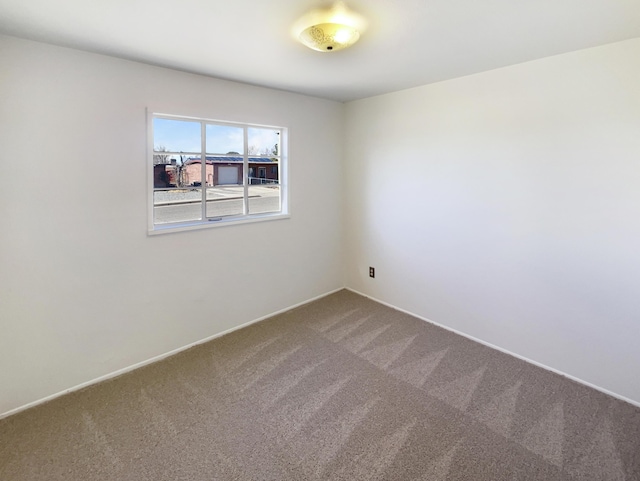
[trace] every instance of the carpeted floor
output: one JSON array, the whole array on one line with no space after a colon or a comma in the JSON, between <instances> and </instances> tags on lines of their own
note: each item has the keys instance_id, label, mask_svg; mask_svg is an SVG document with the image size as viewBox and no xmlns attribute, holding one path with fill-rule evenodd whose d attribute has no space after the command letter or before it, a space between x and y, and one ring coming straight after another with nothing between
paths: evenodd
<instances>
[{"instance_id":1,"label":"carpeted floor","mask_svg":"<svg viewBox=\"0 0 640 481\"><path fill-rule=\"evenodd\" d=\"M343 291L192 349L161 362L64 397L0 421L0 480L9 481L307 480L441 480L458 481L573 480L640 481L640 409L347 291Z\"/></svg>"}]
</instances>

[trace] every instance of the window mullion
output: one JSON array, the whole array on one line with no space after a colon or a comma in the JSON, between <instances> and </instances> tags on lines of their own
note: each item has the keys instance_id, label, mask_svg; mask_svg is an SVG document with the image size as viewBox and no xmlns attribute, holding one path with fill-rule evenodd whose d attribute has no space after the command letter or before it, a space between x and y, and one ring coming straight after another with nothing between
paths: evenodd
<instances>
[{"instance_id":1,"label":"window mullion","mask_svg":"<svg viewBox=\"0 0 640 481\"><path fill-rule=\"evenodd\" d=\"M248 204L249 198L248 194L249 190L249 185L248 179L249 175L248 150L248 128L243 126L244 142L243 171L243 211L243 215L247 215L249 212L249 206Z\"/></svg>"},{"instance_id":2,"label":"window mullion","mask_svg":"<svg viewBox=\"0 0 640 481\"><path fill-rule=\"evenodd\" d=\"M206 164L207 161L206 156L206 126L205 122L200 122L201 128L201 177L202 199L202 211L201 218L203 221L207 219L207 187Z\"/></svg>"}]
</instances>

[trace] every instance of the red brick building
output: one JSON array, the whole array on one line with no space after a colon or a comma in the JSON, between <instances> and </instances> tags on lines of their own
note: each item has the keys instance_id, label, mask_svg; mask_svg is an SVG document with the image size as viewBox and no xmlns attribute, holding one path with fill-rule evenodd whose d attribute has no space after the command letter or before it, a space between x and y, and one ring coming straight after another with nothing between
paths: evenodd
<instances>
[{"instance_id":1,"label":"red brick building","mask_svg":"<svg viewBox=\"0 0 640 481\"><path fill-rule=\"evenodd\" d=\"M220 185L241 185L243 182L244 166L242 157L206 157L206 176L205 181L207 186ZM248 159L249 173L249 184L277 183L279 179L279 175L278 162L269 158L261 158L251 157ZM182 168L183 173L182 175L183 185L187 186L200 185L204 183L202 179L201 158L189 158L184 164Z\"/></svg>"}]
</instances>

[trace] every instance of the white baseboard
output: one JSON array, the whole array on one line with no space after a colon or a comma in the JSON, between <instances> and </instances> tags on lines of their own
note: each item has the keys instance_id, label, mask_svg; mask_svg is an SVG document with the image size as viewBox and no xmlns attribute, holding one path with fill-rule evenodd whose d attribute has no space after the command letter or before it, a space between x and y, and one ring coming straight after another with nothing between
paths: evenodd
<instances>
[{"instance_id":1,"label":"white baseboard","mask_svg":"<svg viewBox=\"0 0 640 481\"><path fill-rule=\"evenodd\" d=\"M348 287L346 287L347 290L367 298L398 311L407 314L461 336L524 361L531 364L562 376L603 393L623 401L640 408L640 402L631 399L586 381L536 361L530 359L518 354L460 331L398 307Z\"/></svg>"},{"instance_id":2,"label":"white baseboard","mask_svg":"<svg viewBox=\"0 0 640 481\"><path fill-rule=\"evenodd\" d=\"M0 414L0 419L7 417L57 398L64 395L121 375L172 356L195 346L200 345L285 312L315 301L344 289L355 293L398 311L402 312L439 327L519 359L536 366L555 373L591 388L640 408L640 402L631 399L591 383L508 350L434 321L348 287L342 287L274 312L221 332L143 361L115 371L56 393L18 407Z\"/></svg>"},{"instance_id":3,"label":"white baseboard","mask_svg":"<svg viewBox=\"0 0 640 481\"><path fill-rule=\"evenodd\" d=\"M296 308L315 301L344 289L344 286L340 288L330 291L307 300L277 311L205 338L146 360L115 371L48 396L10 410L0 414L0 419L13 415L25 410L52 400L64 395L113 378L150 364L157 362L193 347L210 341L251 325Z\"/></svg>"}]
</instances>

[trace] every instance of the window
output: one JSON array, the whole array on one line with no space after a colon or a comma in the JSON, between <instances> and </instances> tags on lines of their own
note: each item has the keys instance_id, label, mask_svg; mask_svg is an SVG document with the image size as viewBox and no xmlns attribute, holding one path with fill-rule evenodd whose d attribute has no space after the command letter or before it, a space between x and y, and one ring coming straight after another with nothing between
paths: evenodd
<instances>
[{"instance_id":1,"label":"window","mask_svg":"<svg viewBox=\"0 0 640 481\"><path fill-rule=\"evenodd\" d=\"M150 161L150 189L151 193L149 231L153 233L181 230L213 225L262 220L286 217L287 209L285 184L286 174L285 156L286 148L286 128L243 124L157 114L149 114Z\"/></svg>"}]
</instances>

